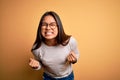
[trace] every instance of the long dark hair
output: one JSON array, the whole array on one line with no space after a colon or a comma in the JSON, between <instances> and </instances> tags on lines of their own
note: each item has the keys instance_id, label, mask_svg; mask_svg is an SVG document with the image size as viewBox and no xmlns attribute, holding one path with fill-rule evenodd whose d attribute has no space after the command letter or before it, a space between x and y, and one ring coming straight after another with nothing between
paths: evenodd
<instances>
[{"instance_id":1,"label":"long dark hair","mask_svg":"<svg viewBox=\"0 0 120 80\"><path fill-rule=\"evenodd\" d=\"M62 44L64 46L68 44L66 43L68 43L71 36L66 34L65 34L62 23L59 16L58 15L58 14L52 11L49 11L45 13L44 12L43 16L42 16L40 21L39 24L38 28L37 33L36 39L33 45L35 47L32 47L31 51L32 51L39 48L41 45L41 43L45 41L45 40L44 36L43 38L41 32L41 28L43 20L45 17L46 16L51 15L55 20L57 24L58 30L58 34L56 38L57 42L57 44Z\"/></svg>"}]
</instances>

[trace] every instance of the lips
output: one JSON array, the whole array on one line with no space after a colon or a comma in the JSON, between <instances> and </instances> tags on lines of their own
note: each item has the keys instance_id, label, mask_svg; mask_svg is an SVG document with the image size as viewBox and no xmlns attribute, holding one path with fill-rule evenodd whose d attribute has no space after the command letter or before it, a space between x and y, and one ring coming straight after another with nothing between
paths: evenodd
<instances>
[{"instance_id":1,"label":"lips","mask_svg":"<svg viewBox=\"0 0 120 80\"><path fill-rule=\"evenodd\" d=\"M52 32L45 32L45 35L52 35L54 33Z\"/></svg>"}]
</instances>

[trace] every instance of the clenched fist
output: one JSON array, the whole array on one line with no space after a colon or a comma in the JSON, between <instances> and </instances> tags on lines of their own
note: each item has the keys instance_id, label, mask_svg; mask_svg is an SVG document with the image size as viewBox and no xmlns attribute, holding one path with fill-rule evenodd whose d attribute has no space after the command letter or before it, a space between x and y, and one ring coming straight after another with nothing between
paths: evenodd
<instances>
[{"instance_id":1,"label":"clenched fist","mask_svg":"<svg viewBox=\"0 0 120 80\"><path fill-rule=\"evenodd\" d=\"M69 55L67 57L67 61L74 64L75 63L77 62L77 58L75 53L72 51L71 51Z\"/></svg>"},{"instance_id":2,"label":"clenched fist","mask_svg":"<svg viewBox=\"0 0 120 80\"><path fill-rule=\"evenodd\" d=\"M39 61L36 60L32 58L30 58L29 61L29 66L33 68L33 69L37 69L40 68L40 65Z\"/></svg>"}]
</instances>

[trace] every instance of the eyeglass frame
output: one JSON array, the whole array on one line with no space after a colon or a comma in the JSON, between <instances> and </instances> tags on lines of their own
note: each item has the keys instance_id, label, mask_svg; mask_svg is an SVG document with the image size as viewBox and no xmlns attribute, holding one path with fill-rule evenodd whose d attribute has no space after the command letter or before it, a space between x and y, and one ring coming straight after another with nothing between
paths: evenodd
<instances>
[{"instance_id":1,"label":"eyeglass frame","mask_svg":"<svg viewBox=\"0 0 120 80\"><path fill-rule=\"evenodd\" d=\"M41 27L44 29L48 27L48 25L51 29L55 29L57 26L56 22L52 22L48 24L49 23L43 22L42 23Z\"/></svg>"}]
</instances>

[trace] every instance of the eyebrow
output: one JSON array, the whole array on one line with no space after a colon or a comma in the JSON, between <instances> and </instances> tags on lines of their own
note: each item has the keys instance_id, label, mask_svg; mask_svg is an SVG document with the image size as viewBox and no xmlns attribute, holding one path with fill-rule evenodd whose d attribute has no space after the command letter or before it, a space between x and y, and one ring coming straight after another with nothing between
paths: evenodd
<instances>
[{"instance_id":1,"label":"eyebrow","mask_svg":"<svg viewBox=\"0 0 120 80\"><path fill-rule=\"evenodd\" d=\"M53 23L57 23L55 22L48 23L46 22L41 22L44 23L50 24Z\"/></svg>"}]
</instances>

